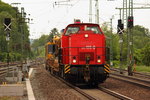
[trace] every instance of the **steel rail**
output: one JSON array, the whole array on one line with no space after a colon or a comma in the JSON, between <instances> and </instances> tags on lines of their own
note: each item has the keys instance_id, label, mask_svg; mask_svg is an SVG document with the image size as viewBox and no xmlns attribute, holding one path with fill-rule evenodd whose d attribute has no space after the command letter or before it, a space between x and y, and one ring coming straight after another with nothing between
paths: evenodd
<instances>
[{"instance_id":1,"label":"steel rail","mask_svg":"<svg viewBox=\"0 0 150 100\"><path fill-rule=\"evenodd\" d=\"M126 76L121 74L111 73L111 75L119 76L122 77L134 80L141 82L143 82L147 84L150 84L150 80L148 79L143 79L132 76Z\"/></svg>"},{"instance_id":2,"label":"steel rail","mask_svg":"<svg viewBox=\"0 0 150 100\"><path fill-rule=\"evenodd\" d=\"M131 76L126 76L118 74L113 74L115 73L111 74L110 73L110 78L116 79L122 81L130 83L136 85L140 86L147 89L150 89L149 81L144 80L136 78L130 77Z\"/></svg>"},{"instance_id":3,"label":"steel rail","mask_svg":"<svg viewBox=\"0 0 150 100\"><path fill-rule=\"evenodd\" d=\"M133 74L136 74L148 77L150 77L150 74L148 74L140 72L133 72ZM109 68L113 71L119 72L121 71L117 68ZM123 69L123 71L127 72L127 70Z\"/></svg>"},{"instance_id":4,"label":"steel rail","mask_svg":"<svg viewBox=\"0 0 150 100\"><path fill-rule=\"evenodd\" d=\"M82 95L90 100L97 100L97 99L90 95L84 92L79 88L69 83L63 79L55 75L50 74L53 76L57 79L58 79L64 83L68 86L75 90L79 93L82 94Z\"/></svg>"},{"instance_id":5,"label":"steel rail","mask_svg":"<svg viewBox=\"0 0 150 100\"><path fill-rule=\"evenodd\" d=\"M74 86L71 84L67 82L63 79L55 75L53 75L53 76L61 81L66 84L70 87L72 88L87 98L91 100L97 100L97 98L95 98L88 94L82 91L83 90L79 88L75 86ZM98 90L100 90L104 92L117 98L123 100L134 100L132 98L128 97L113 91L105 88L103 87L98 87Z\"/></svg>"},{"instance_id":6,"label":"steel rail","mask_svg":"<svg viewBox=\"0 0 150 100\"><path fill-rule=\"evenodd\" d=\"M0 62L0 78L5 75L8 71L13 71L13 67L16 66L18 67L22 65L21 64L20 62L13 62L9 64L9 68L7 64L8 63L4 63ZM44 61L42 60L41 59L44 59L42 58L40 59L38 60L39 59L31 61L30 62L30 66L34 65L37 64L35 65L43 64Z\"/></svg>"},{"instance_id":7,"label":"steel rail","mask_svg":"<svg viewBox=\"0 0 150 100\"><path fill-rule=\"evenodd\" d=\"M98 89L102 91L115 97L122 100L134 100L131 98L126 96L113 91L105 88L103 87L99 87Z\"/></svg>"},{"instance_id":8,"label":"steel rail","mask_svg":"<svg viewBox=\"0 0 150 100\"><path fill-rule=\"evenodd\" d=\"M64 83L78 92L87 98L91 100L97 100L97 98L95 98L92 96L86 93L81 89L69 83L63 79L55 75L51 74L53 76L57 79L58 79ZM110 90L102 87L98 87L98 90L100 90L104 92L117 98L123 100L133 100L133 99L118 93Z\"/></svg>"},{"instance_id":9,"label":"steel rail","mask_svg":"<svg viewBox=\"0 0 150 100\"><path fill-rule=\"evenodd\" d=\"M15 66L11 66L8 68L9 67L2 68L4 69L0 68L0 77L5 76L3 75L7 74L8 71L13 71L13 67Z\"/></svg>"},{"instance_id":10,"label":"steel rail","mask_svg":"<svg viewBox=\"0 0 150 100\"><path fill-rule=\"evenodd\" d=\"M8 71L13 71L13 67L17 66L21 66L20 63L10 63L9 67L8 68L7 64L4 64L0 66L0 78L4 76L6 74L7 74Z\"/></svg>"}]
</instances>

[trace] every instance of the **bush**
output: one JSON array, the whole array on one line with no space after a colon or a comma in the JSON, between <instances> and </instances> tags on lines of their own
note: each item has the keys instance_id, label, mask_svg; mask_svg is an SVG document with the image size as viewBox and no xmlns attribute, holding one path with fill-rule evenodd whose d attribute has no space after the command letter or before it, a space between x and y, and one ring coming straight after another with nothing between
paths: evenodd
<instances>
[{"instance_id":1,"label":"bush","mask_svg":"<svg viewBox=\"0 0 150 100\"><path fill-rule=\"evenodd\" d=\"M146 66L142 65L144 66L137 66L135 67L137 72L145 72L150 73L150 66Z\"/></svg>"},{"instance_id":2,"label":"bush","mask_svg":"<svg viewBox=\"0 0 150 100\"><path fill-rule=\"evenodd\" d=\"M21 55L20 53L12 53L12 58L11 56L12 61L20 61L22 56Z\"/></svg>"},{"instance_id":3,"label":"bush","mask_svg":"<svg viewBox=\"0 0 150 100\"><path fill-rule=\"evenodd\" d=\"M143 49L142 52L143 56L142 59L144 65L149 66L150 66L150 42L148 46L147 44Z\"/></svg>"},{"instance_id":4,"label":"bush","mask_svg":"<svg viewBox=\"0 0 150 100\"><path fill-rule=\"evenodd\" d=\"M7 60L7 53L5 51L4 53L0 53L0 61L2 62L6 62Z\"/></svg>"},{"instance_id":5,"label":"bush","mask_svg":"<svg viewBox=\"0 0 150 100\"><path fill-rule=\"evenodd\" d=\"M9 55L10 62L19 61L20 61L22 56L20 55L22 54L16 53L9 53ZM0 54L0 61L3 62L7 62L7 56L8 54L5 52L1 53Z\"/></svg>"},{"instance_id":6,"label":"bush","mask_svg":"<svg viewBox=\"0 0 150 100\"><path fill-rule=\"evenodd\" d=\"M119 67L119 61L115 61L117 60L113 61L113 66L117 68Z\"/></svg>"}]
</instances>

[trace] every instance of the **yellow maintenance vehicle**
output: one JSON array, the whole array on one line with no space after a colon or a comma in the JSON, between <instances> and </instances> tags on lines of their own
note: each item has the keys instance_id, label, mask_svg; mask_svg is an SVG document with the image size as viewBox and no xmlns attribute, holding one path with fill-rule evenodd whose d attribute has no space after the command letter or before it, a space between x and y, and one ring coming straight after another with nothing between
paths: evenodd
<instances>
[{"instance_id":1,"label":"yellow maintenance vehicle","mask_svg":"<svg viewBox=\"0 0 150 100\"><path fill-rule=\"evenodd\" d=\"M49 70L53 75L54 72L58 72L59 70L59 63L58 60L59 62L58 58L59 60L58 54L59 56L58 52L59 54L60 42L60 37L58 36L54 36L54 37L51 42L46 43L45 48L45 66L46 70Z\"/></svg>"}]
</instances>

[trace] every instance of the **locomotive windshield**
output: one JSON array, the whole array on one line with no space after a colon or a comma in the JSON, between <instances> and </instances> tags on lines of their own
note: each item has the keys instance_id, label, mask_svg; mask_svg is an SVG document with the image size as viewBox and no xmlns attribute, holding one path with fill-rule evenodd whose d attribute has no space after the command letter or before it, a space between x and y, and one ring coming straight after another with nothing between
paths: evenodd
<instances>
[{"instance_id":1,"label":"locomotive windshield","mask_svg":"<svg viewBox=\"0 0 150 100\"><path fill-rule=\"evenodd\" d=\"M79 31L79 27L68 27L66 33L66 35L74 34L78 32Z\"/></svg>"},{"instance_id":2,"label":"locomotive windshield","mask_svg":"<svg viewBox=\"0 0 150 100\"><path fill-rule=\"evenodd\" d=\"M65 31L65 35L69 35L79 33L79 31L91 31L96 34L102 34L102 33L98 25L95 25L91 24L93 25L89 24L91 25L87 24L80 24L78 25L71 25L73 26L69 25L71 26L67 27L66 33Z\"/></svg>"},{"instance_id":3,"label":"locomotive windshield","mask_svg":"<svg viewBox=\"0 0 150 100\"><path fill-rule=\"evenodd\" d=\"M101 33L98 27L96 26L87 26L85 30L87 31L91 30L89 31L92 31L97 34Z\"/></svg>"}]
</instances>

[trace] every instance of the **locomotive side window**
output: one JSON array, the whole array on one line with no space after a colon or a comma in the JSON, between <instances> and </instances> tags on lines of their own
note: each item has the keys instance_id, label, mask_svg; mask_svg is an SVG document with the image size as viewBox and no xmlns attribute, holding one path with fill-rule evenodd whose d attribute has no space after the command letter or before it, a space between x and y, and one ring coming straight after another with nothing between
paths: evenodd
<instances>
[{"instance_id":1,"label":"locomotive side window","mask_svg":"<svg viewBox=\"0 0 150 100\"><path fill-rule=\"evenodd\" d=\"M97 26L92 27L94 26L88 26L87 25L86 30L90 31L88 30L92 31L97 34L101 34L101 32Z\"/></svg>"},{"instance_id":2,"label":"locomotive side window","mask_svg":"<svg viewBox=\"0 0 150 100\"><path fill-rule=\"evenodd\" d=\"M79 27L68 27L65 35L68 35L77 33L79 31Z\"/></svg>"}]
</instances>

